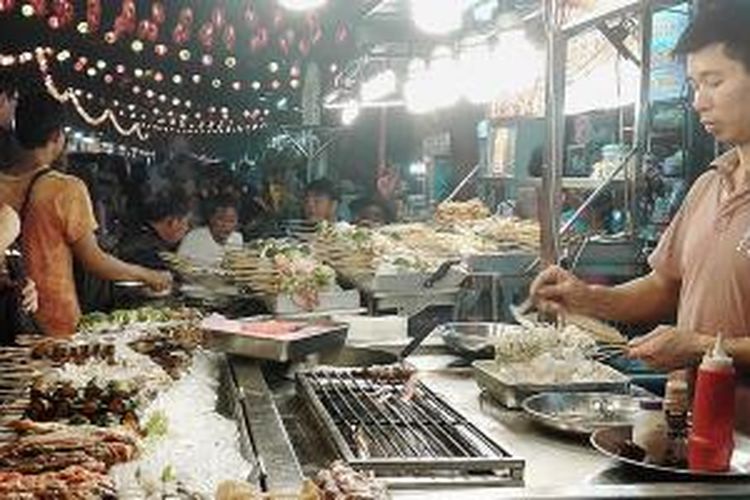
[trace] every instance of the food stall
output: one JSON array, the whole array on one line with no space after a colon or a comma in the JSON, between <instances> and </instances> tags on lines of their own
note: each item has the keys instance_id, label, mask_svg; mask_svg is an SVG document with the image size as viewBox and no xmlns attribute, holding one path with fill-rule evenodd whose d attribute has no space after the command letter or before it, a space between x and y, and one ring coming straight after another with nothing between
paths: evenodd
<instances>
[{"instance_id":1,"label":"food stall","mask_svg":"<svg viewBox=\"0 0 750 500\"><path fill-rule=\"evenodd\" d=\"M74 337L67 339L20 337L15 347L0 347L0 495L4 498L244 499L413 498L746 498L750 483L750 439L737 434L730 471L706 474L687 469L684 455L668 463L652 460L630 434L643 400L659 399L609 363L623 354L627 340L617 329L589 318L571 316L556 325L511 304L519 303L535 261L558 262L569 225L561 227L556 200L562 187L559 103L550 102L550 165L541 181L545 198L540 223L494 212L479 200L442 202L429 220L370 227L328 223L286 238L266 238L228 251L219 267L208 269L172 253L162 256L180 280L180 292L156 305L85 314ZM402 324L383 314L411 317L432 306L457 307L466 282L484 275L500 276L501 283L491 285L491 312L475 322L448 321L410 338ZM613 2L618 6L580 21L591 27L603 18L651 8L651 2ZM641 155L637 133L633 151L599 185L583 182L594 200L632 157ZM153 123L150 134L169 129L198 134L201 126L168 121ZM551 67L555 64L561 27L549 26ZM387 2L367 3L368 16L393 16ZM249 111L245 129L264 122ZM41 61L60 53L43 49L35 56ZM236 128L227 117L217 134ZM544 2L547 17L555 18L553 2ZM348 37L345 28L334 31L339 44ZM265 42L254 38L250 42L259 52ZM563 29L575 34L581 27L572 23ZM119 114L109 111L104 119L116 121ZM187 30L185 18L176 29Z\"/></svg>"}]
</instances>

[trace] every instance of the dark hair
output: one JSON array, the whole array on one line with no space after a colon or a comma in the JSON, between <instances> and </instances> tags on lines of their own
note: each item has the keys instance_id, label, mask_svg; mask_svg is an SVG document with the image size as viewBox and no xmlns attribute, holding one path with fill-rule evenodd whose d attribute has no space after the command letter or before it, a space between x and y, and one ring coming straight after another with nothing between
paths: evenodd
<instances>
[{"instance_id":1,"label":"dark hair","mask_svg":"<svg viewBox=\"0 0 750 500\"><path fill-rule=\"evenodd\" d=\"M16 110L16 123L15 134L21 146L27 150L41 147L47 144L56 132L61 132L66 121L66 114L63 105L47 93L33 93L20 96Z\"/></svg>"},{"instance_id":2,"label":"dark hair","mask_svg":"<svg viewBox=\"0 0 750 500\"><path fill-rule=\"evenodd\" d=\"M389 223L393 222L395 218L393 209L388 203L379 196L363 196L352 201L349 205L349 209L353 216L357 217L367 208L371 206L375 206L381 209L384 218L384 222Z\"/></svg>"},{"instance_id":3,"label":"dark hair","mask_svg":"<svg viewBox=\"0 0 750 500\"><path fill-rule=\"evenodd\" d=\"M144 219L149 222L158 222L170 218L182 218L187 216L190 211L188 200L184 193L174 190L166 190L158 193L146 200L143 211Z\"/></svg>"},{"instance_id":4,"label":"dark hair","mask_svg":"<svg viewBox=\"0 0 750 500\"><path fill-rule=\"evenodd\" d=\"M209 218L216 214L219 210L224 209L232 208L239 213L238 203L235 197L230 195L224 194L215 197L209 201L207 207L208 211L207 214Z\"/></svg>"},{"instance_id":5,"label":"dark hair","mask_svg":"<svg viewBox=\"0 0 750 500\"><path fill-rule=\"evenodd\" d=\"M713 44L723 44L728 57L742 63L749 74L750 72L750 1L744 0L705 0L699 4L698 14L682 35L679 40L674 50L674 55L684 55L693 53Z\"/></svg>"},{"instance_id":6,"label":"dark hair","mask_svg":"<svg viewBox=\"0 0 750 500\"><path fill-rule=\"evenodd\" d=\"M320 178L308 184L305 190L305 196L312 195L310 194L317 195L326 196L333 201L339 201L340 198L338 192L333 183L333 182L326 178Z\"/></svg>"},{"instance_id":7,"label":"dark hair","mask_svg":"<svg viewBox=\"0 0 750 500\"><path fill-rule=\"evenodd\" d=\"M0 94L13 95L18 91L18 85L17 80L14 74L7 70L2 70L0 73Z\"/></svg>"}]
</instances>

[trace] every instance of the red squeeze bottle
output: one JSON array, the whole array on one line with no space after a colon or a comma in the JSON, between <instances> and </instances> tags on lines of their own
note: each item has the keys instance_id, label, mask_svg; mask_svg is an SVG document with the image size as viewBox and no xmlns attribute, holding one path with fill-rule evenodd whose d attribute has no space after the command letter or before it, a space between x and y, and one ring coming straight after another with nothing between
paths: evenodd
<instances>
[{"instance_id":1,"label":"red squeeze bottle","mask_svg":"<svg viewBox=\"0 0 750 500\"><path fill-rule=\"evenodd\" d=\"M698 371L693 404L692 427L688 442L688 461L690 469L695 471L716 472L728 472L734 446L735 372L732 359L723 349L721 335L719 335L713 348L706 353Z\"/></svg>"}]
</instances>

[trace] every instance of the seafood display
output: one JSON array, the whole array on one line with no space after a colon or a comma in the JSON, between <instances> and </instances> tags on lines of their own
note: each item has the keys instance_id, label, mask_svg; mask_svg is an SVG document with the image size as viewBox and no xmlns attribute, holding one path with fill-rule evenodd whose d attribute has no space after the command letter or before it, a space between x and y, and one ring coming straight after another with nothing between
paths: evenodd
<instances>
[{"instance_id":1,"label":"seafood display","mask_svg":"<svg viewBox=\"0 0 750 500\"><path fill-rule=\"evenodd\" d=\"M498 364L519 363L529 362L544 354L553 353L560 358L575 358L584 357L596 348L596 341L583 330L574 325L569 325L562 329L558 329L550 325L540 325L530 328L519 325L508 325L497 331L495 335L489 339L495 347L495 358Z\"/></svg>"},{"instance_id":2,"label":"seafood display","mask_svg":"<svg viewBox=\"0 0 750 500\"><path fill-rule=\"evenodd\" d=\"M387 500L388 496L385 486L372 476L356 471L341 461L335 461L326 469L319 471L315 478L315 483L321 492L319 498L324 500L335 499Z\"/></svg>"},{"instance_id":3,"label":"seafood display","mask_svg":"<svg viewBox=\"0 0 750 500\"><path fill-rule=\"evenodd\" d=\"M136 388L113 381L101 388L94 380L82 388L75 388L72 382L61 382L45 385L41 382L32 387L26 417L36 422L47 422L52 421L69 423L74 425L93 424L103 427L122 424L137 429L138 425L136 393Z\"/></svg>"},{"instance_id":4,"label":"seafood display","mask_svg":"<svg viewBox=\"0 0 750 500\"><path fill-rule=\"evenodd\" d=\"M312 310L319 304L319 293L333 290L335 285L335 271L315 257L307 246L282 240L269 239L245 248L228 251L222 264L235 284L249 288L253 292L272 296L282 294L292 297L295 303L306 310Z\"/></svg>"},{"instance_id":5,"label":"seafood display","mask_svg":"<svg viewBox=\"0 0 750 500\"><path fill-rule=\"evenodd\" d=\"M219 365L223 357L201 350L202 335L185 319L194 316L186 310L146 309L123 315L96 316L85 325L90 328L68 340L55 339L29 340L25 348L4 348L1 353L21 366L31 363L37 369L24 378L29 389L16 395L16 400L3 406L3 432L0 439L0 498L120 498L155 499L170 495L176 498L210 498L222 480L244 480L252 466L241 453L237 421L218 413ZM111 334L114 323L123 323L123 331ZM145 316L154 318L156 323L142 324ZM206 462L194 460L196 455L206 458Z\"/></svg>"},{"instance_id":6,"label":"seafood display","mask_svg":"<svg viewBox=\"0 0 750 500\"><path fill-rule=\"evenodd\" d=\"M329 264L343 276L358 281L380 275L390 275L406 273L432 273L445 261L469 256L493 254L516 250L534 252L539 248L540 232L538 224L513 218L492 216L481 210L475 210L471 213L487 217L462 216L453 218L442 216L434 223L419 223L395 224L373 229L357 227L345 223L321 225L311 243L311 247L320 260Z\"/></svg>"},{"instance_id":7,"label":"seafood display","mask_svg":"<svg viewBox=\"0 0 750 500\"><path fill-rule=\"evenodd\" d=\"M488 218L491 214L489 210L481 200L475 198L464 202L444 202L438 205L435 211L435 220L442 223L446 223L466 221L470 221Z\"/></svg>"},{"instance_id":8,"label":"seafood display","mask_svg":"<svg viewBox=\"0 0 750 500\"><path fill-rule=\"evenodd\" d=\"M522 326L512 326L502 329L491 341L495 347L495 358L497 373L502 379L517 384L560 385L584 382L606 381L611 379L611 371L590 358L595 357L597 346L596 340L586 331L575 325L568 325L562 329L551 325L540 324L530 328Z\"/></svg>"},{"instance_id":9,"label":"seafood display","mask_svg":"<svg viewBox=\"0 0 750 500\"><path fill-rule=\"evenodd\" d=\"M137 309L117 310L109 314L98 312L89 313L82 317L79 326L79 332L99 333L107 331L140 326L151 326L168 323L194 320L199 319L199 314L195 309L183 308L168 308L142 307Z\"/></svg>"},{"instance_id":10,"label":"seafood display","mask_svg":"<svg viewBox=\"0 0 750 500\"><path fill-rule=\"evenodd\" d=\"M106 473L113 465L134 459L139 453L139 439L130 431L123 428L109 429L87 426L50 426L19 422L15 426L27 433L16 440L0 446L0 495L4 498L65 498L78 499L101 498L117 498L114 482Z\"/></svg>"}]
</instances>

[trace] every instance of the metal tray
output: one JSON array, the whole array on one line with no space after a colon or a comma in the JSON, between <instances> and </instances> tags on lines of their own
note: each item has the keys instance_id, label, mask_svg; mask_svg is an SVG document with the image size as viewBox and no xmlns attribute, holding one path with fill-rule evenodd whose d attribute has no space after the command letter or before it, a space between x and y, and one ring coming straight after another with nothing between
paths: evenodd
<instances>
[{"instance_id":1,"label":"metal tray","mask_svg":"<svg viewBox=\"0 0 750 500\"><path fill-rule=\"evenodd\" d=\"M594 448L605 455L627 465L665 476L670 476L676 479L686 479L716 481L718 479L745 479L750 478L750 438L735 433L735 447L729 471L722 473L702 472L676 468L649 463L624 457L619 454L619 448L626 440L630 440L632 436L632 426L619 426L595 431L592 435L590 440Z\"/></svg>"},{"instance_id":2,"label":"metal tray","mask_svg":"<svg viewBox=\"0 0 750 500\"><path fill-rule=\"evenodd\" d=\"M503 405L509 408L520 408L525 399L535 394L546 392L605 392L621 394L627 393L629 388L629 378L610 367L601 363L597 363L605 373L612 376L611 380L601 381L581 382L566 384L519 384L503 379L497 368L495 360L479 360L472 364L476 381L480 388Z\"/></svg>"},{"instance_id":3,"label":"metal tray","mask_svg":"<svg viewBox=\"0 0 750 500\"><path fill-rule=\"evenodd\" d=\"M446 346L458 354L473 359L492 359L495 353L494 342L490 339L502 336L506 328L518 329L518 325L504 323L482 322L455 322L440 325L433 330L433 334L440 333Z\"/></svg>"},{"instance_id":4,"label":"metal tray","mask_svg":"<svg viewBox=\"0 0 750 500\"><path fill-rule=\"evenodd\" d=\"M495 323L483 323L448 323L440 325L433 330L432 336L439 333L447 347L462 356L473 359L488 359L494 357L494 347L492 343L489 339L495 336L498 330L503 325Z\"/></svg>"},{"instance_id":5,"label":"metal tray","mask_svg":"<svg viewBox=\"0 0 750 500\"><path fill-rule=\"evenodd\" d=\"M284 362L302 359L310 354L336 349L344 345L348 332L348 325L344 324L324 321L311 323L306 327L296 332L293 337L261 337L218 330L204 329L207 348L217 351L248 357Z\"/></svg>"},{"instance_id":6,"label":"metal tray","mask_svg":"<svg viewBox=\"0 0 750 500\"><path fill-rule=\"evenodd\" d=\"M613 427L632 424L634 416L638 410L638 397L633 394L589 393L564 392L562 393L543 393L531 396L523 401L522 407L532 420L552 429L574 435L588 435L601 428ZM647 392L643 391L643 397Z\"/></svg>"}]
</instances>

